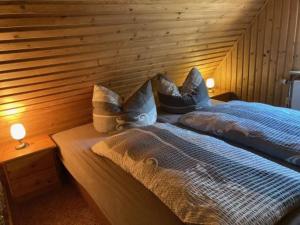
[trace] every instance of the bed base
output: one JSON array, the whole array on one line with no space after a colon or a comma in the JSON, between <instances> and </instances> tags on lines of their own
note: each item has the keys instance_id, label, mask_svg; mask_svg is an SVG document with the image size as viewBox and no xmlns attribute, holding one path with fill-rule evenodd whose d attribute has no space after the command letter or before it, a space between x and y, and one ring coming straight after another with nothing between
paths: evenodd
<instances>
[{"instance_id":1,"label":"bed base","mask_svg":"<svg viewBox=\"0 0 300 225\"><path fill-rule=\"evenodd\" d=\"M71 183L71 184L75 185L79 192L86 202L90 208L95 214L100 225L112 225L100 209L96 203L93 199L80 183L78 183L74 177L68 172L66 168L62 165L62 169L61 167L63 179L64 180Z\"/></svg>"}]
</instances>

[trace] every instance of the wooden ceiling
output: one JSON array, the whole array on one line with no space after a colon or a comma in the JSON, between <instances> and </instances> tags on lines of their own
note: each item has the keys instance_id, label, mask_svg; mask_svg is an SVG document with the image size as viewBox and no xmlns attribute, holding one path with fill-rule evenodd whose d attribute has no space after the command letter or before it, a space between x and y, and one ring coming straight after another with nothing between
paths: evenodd
<instances>
[{"instance_id":1,"label":"wooden ceiling","mask_svg":"<svg viewBox=\"0 0 300 225\"><path fill-rule=\"evenodd\" d=\"M91 121L91 99L93 83L102 83L112 88L125 96L133 89L147 78L153 76L158 72L167 72L178 82L182 82L191 66L197 66L206 77L212 74L235 43L242 35L265 4L265 0L140 0L49 1L0 1L0 127L1 131L0 142L8 139L8 127L13 122L20 121L24 123L31 135L39 133L51 133Z\"/></svg>"}]
</instances>

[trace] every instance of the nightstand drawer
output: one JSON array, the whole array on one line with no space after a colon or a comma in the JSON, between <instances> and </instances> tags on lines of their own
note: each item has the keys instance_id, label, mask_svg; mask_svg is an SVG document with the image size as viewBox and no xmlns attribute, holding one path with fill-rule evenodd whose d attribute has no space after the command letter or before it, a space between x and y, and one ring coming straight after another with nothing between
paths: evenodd
<instances>
[{"instance_id":1,"label":"nightstand drawer","mask_svg":"<svg viewBox=\"0 0 300 225\"><path fill-rule=\"evenodd\" d=\"M26 157L14 160L9 162L5 164L6 170L7 176L8 176L10 180L12 180L24 177L32 174L36 171L40 171L49 168L54 167L54 160L53 151L44 151L37 154L30 155Z\"/></svg>"},{"instance_id":2,"label":"nightstand drawer","mask_svg":"<svg viewBox=\"0 0 300 225\"><path fill-rule=\"evenodd\" d=\"M16 198L21 197L23 196L45 188L50 187L58 183L58 181L57 172L55 168L51 168L37 173L30 176L26 177L13 181L10 183L11 191L12 196Z\"/></svg>"}]
</instances>

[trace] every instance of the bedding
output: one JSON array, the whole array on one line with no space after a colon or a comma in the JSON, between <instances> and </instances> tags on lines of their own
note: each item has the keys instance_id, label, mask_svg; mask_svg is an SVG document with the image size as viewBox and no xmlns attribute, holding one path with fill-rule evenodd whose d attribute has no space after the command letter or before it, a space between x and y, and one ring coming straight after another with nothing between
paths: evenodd
<instances>
[{"instance_id":1,"label":"bedding","mask_svg":"<svg viewBox=\"0 0 300 225\"><path fill-rule=\"evenodd\" d=\"M170 113L185 113L193 111L197 109L211 105L210 100L205 82L200 73L196 68L192 68L187 77L180 91L174 83L162 74L158 74L156 78L157 83L157 87L158 97L160 104L160 108L164 111Z\"/></svg>"},{"instance_id":2,"label":"bedding","mask_svg":"<svg viewBox=\"0 0 300 225\"><path fill-rule=\"evenodd\" d=\"M183 115L181 114L177 114L167 113L162 111L158 113L157 118L157 122L164 123L177 124L178 126L179 122L179 118ZM216 105L225 103L225 102L217 100L211 99L211 103L212 105Z\"/></svg>"},{"instance_id":3,"label":"bedding","mask_svg":"<svg viewBox=\"0 0 300 225\"><path fill-rule=\"evenodd\" d=\"M255 150L287 162L300 167L300 112L298 111L284 108L276 107L260 103L250 103L239 101L231 101L231 102L189 113L182 116L179 120L180 123L187 127L217 136L246 147L249 147Z\"/></svg>"},{"instance_id":4,"label":"bedding","mask_svg":"<svg viewBox=\"0 0 300 225\"><path fill-rule=\"evenodd\" d=\"M90 196L107 219L113 225L184 225L158 198L141 184L109 160L98 156L91 151L92 146L110 135L106 134L101 134L95 130L92 123L88 124L60 132L52 136L59 147L60 159L65 167L74 178Z\"/></svg>"},{"instance_id":5,"label":"bedding","mask_svg":"<svg viewBox=\"0 0 300 225\"><path fill-rule=\"evenodd\" d=\"M132 95L127 99L123 105L123 112L124 112L122 116L118 122L121 126L125 128L132 127L138 127L143 126L150 125L155 123L157 119L157 111L154 97L153 95L151 81L149 80L136 91L132 93Z\"/></svg>"},{"instance_id":6,"label":"bedding","mask_svg":"<svg viewBox=\"0 0 300 225\"><path fill-rule=\"evenodd\" d=\"M107 88L98 84L94 85L93 100L92 98L93 108L93 116L94 126L96 130L102 133L114 131L118 125L117 122L117 118L121 115L122 109L122 100L118 94Z\"/></svg>"},{"instance_id":7,"label":"bedding","mask_svg":"<svg viewBox=\"0 0 300 225\"><path fill-rule=\"evenodd\" d=\"M230 225L270 225L275 224L289 212L300 205L300 174L294 171L242 149L230 145L211 136L203 135L165 123L166 124L157 124L147 127L130 129L102 140L92 147L93 152L110 160L130 174L156 195L166 205L185 223L189 224Z\"/></svg>"},{"instance_id":8,"label":"bedding","mask_svg":"<svg viewBox=\"0 0 300 225\"><path fill-rule=\"evenodd\" d=\"M141 86L138 90L134 91L130 97L124 102L118 94L109 89L98 84L94 86L93 101L93 123L95 128L98 132L105 133L115 132L131 127L136 127L150 125L156 122L157 114L155 102L152 90L151 81L147 81L146 83Z\"/></svg>"}]
</instances>

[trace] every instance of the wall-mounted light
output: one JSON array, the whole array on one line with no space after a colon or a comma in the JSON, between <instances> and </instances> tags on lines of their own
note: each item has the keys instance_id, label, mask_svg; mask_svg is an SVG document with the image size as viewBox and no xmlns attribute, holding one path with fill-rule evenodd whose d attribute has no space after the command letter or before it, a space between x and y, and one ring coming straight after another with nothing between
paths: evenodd
<instances>
[{"instance_id":1,"label":"wall-mounted light","mask_svg":"<svg viewBox=\"0 0 300 225\"><path fill-rule=\"evenodd\" d=\"M206 81L206 85L208 89L208 90L210 93L213 92L213 88L215 87L215 82L213 78L208 78Z\"/></svg>"},{"instance_id":2,"label":"wall-mounted light","mask_svg":"<svg viewBox=\"0 0 300 225\"><path fill-rule=\"evenodd\" d=\"M10 133L13 139L19 141L19 145L16 146L16 149L22 149L28 146L28 144L24 142L23 141L23 140L26 135L26 131L24 125L20 123L14 123L16 124L12 124L10 128Z\"/></svg>"}]
</instances>

